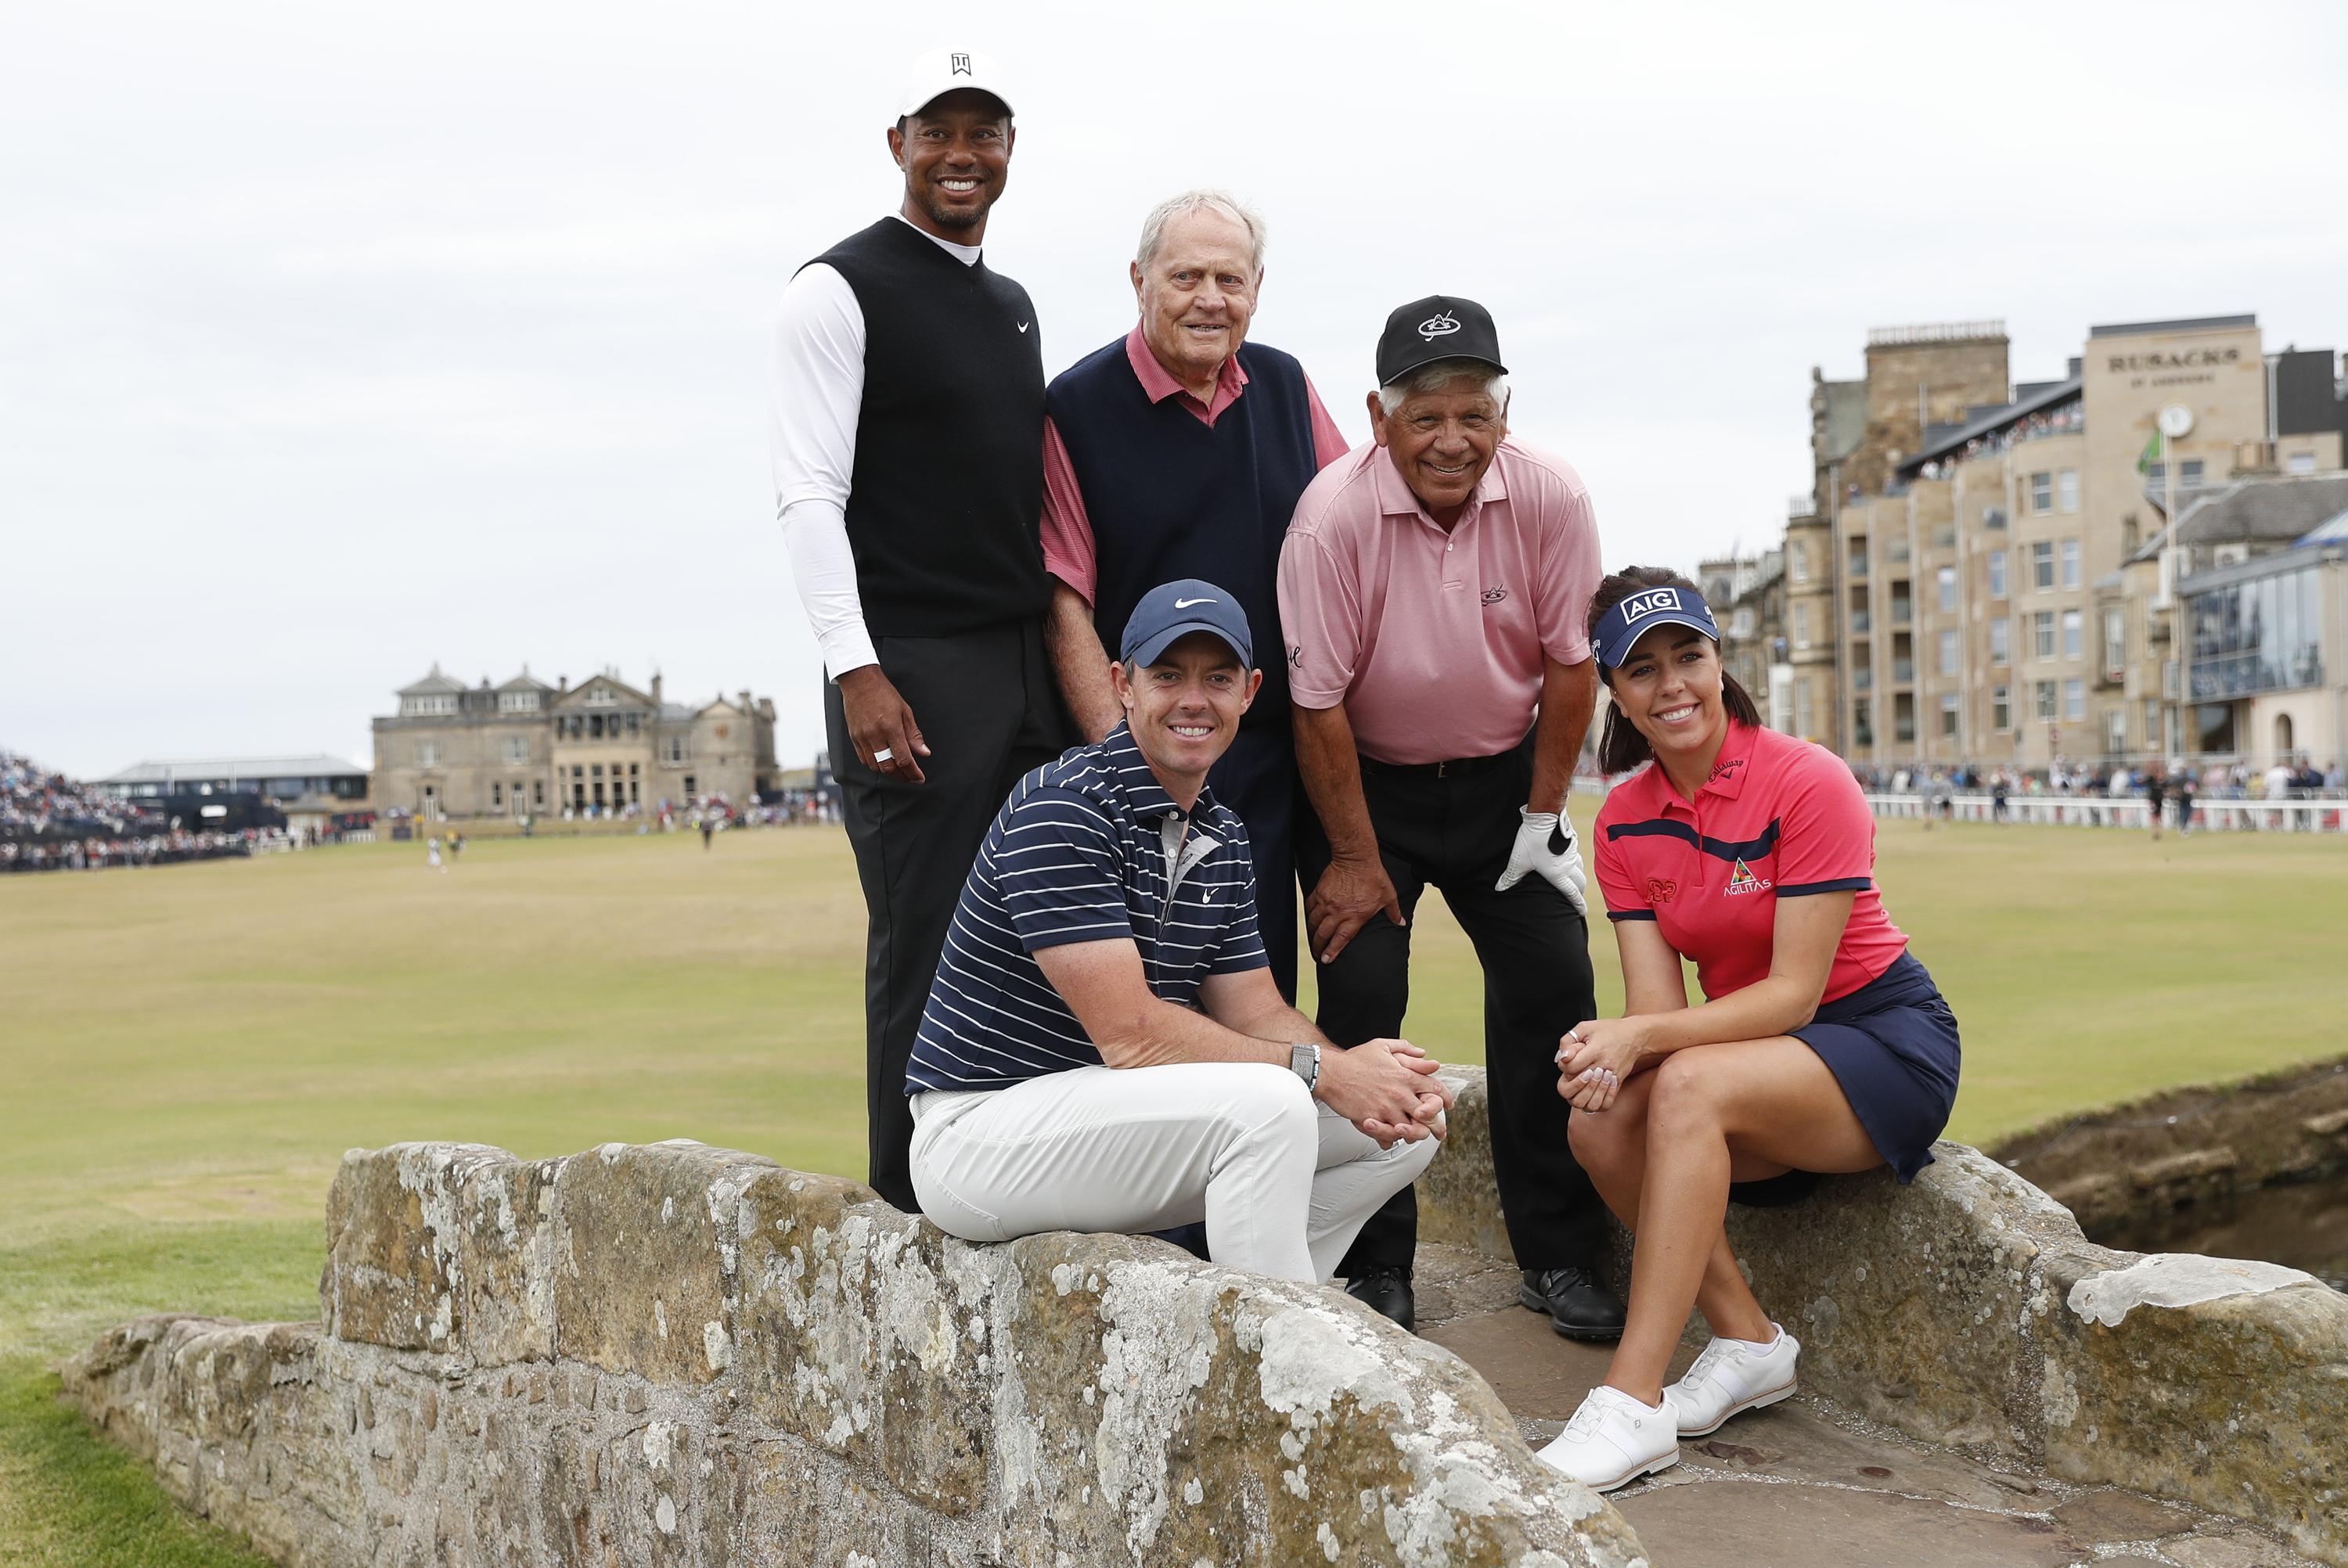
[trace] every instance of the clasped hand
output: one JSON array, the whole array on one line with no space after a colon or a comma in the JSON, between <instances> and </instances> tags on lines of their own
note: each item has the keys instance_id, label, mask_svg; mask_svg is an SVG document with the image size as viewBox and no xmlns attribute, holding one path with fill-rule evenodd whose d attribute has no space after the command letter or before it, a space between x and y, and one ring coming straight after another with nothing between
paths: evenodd
<instances>
[{"instance_id":1,"label":"clasped hand","mask_svg":"<svg viewBox=\"0 0 2348 1568\"><path fill-rule=\"evenodd\" d=\"M1445 1114L1455 1100L1452 1091L1436 1075L1441 1065L1419 1048L1401 1039L1375 1040L1348 1050L1324 1048L1318 1092L1323 1102L1385 1149L1397 1143L1443 1137L1447 1131Z\"/></svg>"},{"instance_id":2,"label":"clasped hand","mask_svg":"<svg viewBox=\"0 0 2348 1568\"><path fill-rule=\"evenodd\" d=\"M1619 1095L1622 1084L1648 1063L1644 1022L1637 1017L1582 1021L1561 1039L1556 1059L1560 1071L1559 1092L1578 1111L1601 1112L1609 1108Z\"/></svg>"}]
</instances>

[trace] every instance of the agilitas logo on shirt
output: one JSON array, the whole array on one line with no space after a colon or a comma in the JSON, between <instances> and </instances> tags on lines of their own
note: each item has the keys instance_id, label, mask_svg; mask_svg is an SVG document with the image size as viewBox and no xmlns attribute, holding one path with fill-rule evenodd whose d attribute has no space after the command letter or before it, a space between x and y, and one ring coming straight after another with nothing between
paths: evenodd
<instances>
[{"instance_id":1,"label":"agilitas logo on shirt","mask_svg":"<svg viewBox=\"0 0 2348 1568\"><path fill-rule=\"evenodd\" d=\"M1769 890L1774 885L1770 879L1756 876L1740 856L1735 860L1732 873L1725 890L1725 895L1731 897Z\"/></svg>"}]
</instances>

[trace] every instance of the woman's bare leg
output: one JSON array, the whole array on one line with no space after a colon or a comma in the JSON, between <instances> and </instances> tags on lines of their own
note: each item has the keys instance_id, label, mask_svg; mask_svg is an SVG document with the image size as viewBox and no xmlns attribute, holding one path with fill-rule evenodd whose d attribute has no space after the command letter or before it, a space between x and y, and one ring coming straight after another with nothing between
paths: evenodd
<instances>
[{"instance_id":1,"label":"woman's bare leg","mask_svg":"<svg viewBox=\"0 0 2348 1568\"><path fill-rule=\"evenodd\" d=\"M1651 1407L1661 1400L1663 1373L1701 1288L1715 1284L1726 1290L1715 1257L1726 1252L1723 1227L1728 1191L1739 1156L1777 1166L1828 1173L1865 1171L1883 1163L1825 1063L1803 1041L1784 1036L1760 1040L1688 1048L1668 1057L1648 1075L1643 1167L1634 1212L1638 1219L1627 1323L1605 1381ZM1728 1256L1725 1270L1744 1301L1720 1301L1729 1323L1713 1319L1715 1329L1742 1338L1766 1337L1768 1324Z\"/></svg>"}]
</instances>

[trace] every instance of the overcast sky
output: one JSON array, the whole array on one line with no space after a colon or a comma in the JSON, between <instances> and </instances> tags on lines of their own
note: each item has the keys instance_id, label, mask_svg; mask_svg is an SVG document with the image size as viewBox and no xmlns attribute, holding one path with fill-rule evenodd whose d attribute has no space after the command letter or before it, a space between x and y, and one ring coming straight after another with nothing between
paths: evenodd
<instances>
[{"instance_id":1,"label":"overcast sky","mask_svg":"<svg viewBox=\"0 0 2348 1568\"><path fill-rule=\"evenodd\" d=\"M2335 4L1984 7L1506 5L1291 7L439 5L376 7L173 4L10 6L0 53L0 743L85 776L151 757L325 751L368 761L368 719L433 663L466 680L663 671L673 699L748 687L776 698L784 760L802 764L821 743L819 671L773 519L763 422L767 323L788 272L899 200L882 135L911 56L946 44L991 49L1017 71L1018 143L987 254L1035 298L1052 372L1130 326L1125 265L1146 208L1188 185L1229 186L1268 216L1271 268L1252 335L1298 354L1357 441L1376 330L1392 305L1438 290L1488 303L1514 372L1516 431L1572 460L1592 487L1609 563L1672 562L1776 539L1789 495L1807 489L1808 374L1857 375L1870 325L2003 316L2019 380L2058 375L2093 322L2256 311L2271 348L2348 341L2348 214L2338 190L2348 9Z\"/></svg>"}]
</instances>

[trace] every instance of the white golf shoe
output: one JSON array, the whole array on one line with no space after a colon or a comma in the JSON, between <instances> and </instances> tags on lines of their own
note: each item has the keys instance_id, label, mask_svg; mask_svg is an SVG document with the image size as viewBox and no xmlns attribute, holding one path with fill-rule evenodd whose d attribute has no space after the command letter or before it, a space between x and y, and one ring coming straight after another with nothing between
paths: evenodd
<instances>
[{"instance_id":1,"label":"white golf shoe","mask_svg":"<svg viewBox=\"0 0 2348 1568\"><path fill-rule=\"evenodd\" d=\"M1539 1451L1538 1458L1557 1471L1601 1492L1613 1491L1644 1475L1665 1469L1679 1460L1678 1440L1669 1402L1650 1408L1607 1384L1592 1389L1558 1437Z\"/></svg>"},{"instance_id":2,"label":"white golf shoe","mask_svg":"<svg viewBox=\"0 0 2348 1568\"><path fill-rule=\"evenodd\" d=\"M1756 1351L1747 1342L1715 1337L1679 1380L1663 1390L1664 1404L1674 1413L1679 1438L1700 1437L1715 1431L1733 1415L1778 1402L1796 1392L1799 1341L1776 1325L1777 1337L1766 1351Z\"/></svg>"}]
</instances>

